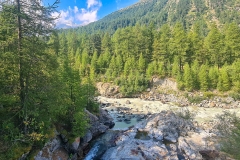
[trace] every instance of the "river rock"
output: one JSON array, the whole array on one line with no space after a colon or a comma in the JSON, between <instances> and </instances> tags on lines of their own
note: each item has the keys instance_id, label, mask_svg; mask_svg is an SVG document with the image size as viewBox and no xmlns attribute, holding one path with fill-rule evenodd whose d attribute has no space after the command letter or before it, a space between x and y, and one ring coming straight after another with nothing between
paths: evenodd
<instances>
[{"instance_id":1,"label":"river rock","mask_svg":"<svg viewBox=\"0 0 240 160\"><path fill-rule=\"evenodd\" d=\"M178 142L178 148L185 153L186 157L190 160L202 160L202 157L200 153L199 152L192 149L191 148L184 138L183 137L179 137Z\"/></svg>"},{"instance_id":2,"label":"river rock","mask_svg":"<svg viewBox=\"0 0 240 160\"><path fill-rule=\"evenodd\" d=\"M158 159L170 159L174 160L183 159L197 160L202 158L200 153L196 150L192 150L186 138L180 136L182 132L187 133L195 130L192 122L181 118L177 116L171 111L163 111L161 112L150 116L146 121L138 123L132 128L124 132L119 136L117 138L115 142L116 146L108 149L104 154L101 159L104 160L112 160L129 159L133 160Z\"/></svg>"},{"instance_id":3,"label":"river rock","mask_svg":"<svg viewBox=\"0 0 240 160\"><path fill-rule=\"evenodd\" d=\"M132 103L128 100L127 99L126 104L130 104Z\"/></svg>"},{"instance_id":4,"label":"river rock","mask_svg":"<svg viewBox=\"0 0 240 160\"><path fill-rule=\"evenodd\" d=\"M61 159L68 159L68 153L66 149L62 146L61 138L58 136L56 136L56 137L52 139L47 143L45 144L44 148L40 151L38 153L34 158L36 160L44 160Z\"/></svg>"}]
</instances>

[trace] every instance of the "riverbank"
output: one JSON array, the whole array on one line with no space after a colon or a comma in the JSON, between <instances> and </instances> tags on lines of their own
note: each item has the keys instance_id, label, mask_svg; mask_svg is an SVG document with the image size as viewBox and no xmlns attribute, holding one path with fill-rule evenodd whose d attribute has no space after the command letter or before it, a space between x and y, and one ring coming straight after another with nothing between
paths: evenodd
<instances>
[{"instance_id":1,"label":"riverbank","mask_svg":"<svg viewBox=\"0 0 240 160\"><path fill-rule=\"evenodd\" d=\"M115 119L120 115L130 116L134 117L134 115L149 115L157 113L159 113L164 110L170 110L174 112L180 111L185 109L187 108L190 112L194 113L194 120L198 122L199 123L211 122L217 116L215 115L221 114L225 111L233 112L237 113L235 114L240 117L240 105L238 101L234 102L239 105L239 107L231 108L228 109L216 107L208 107L210 108L203 107L199 107L196 105L190 105L186 107L181 107L176 104L177 103L171 102L164 102L157 100L147 100L139 98L110 98L99 96L97 98L98 101L101 105L101 107L109 111L109 112Z\"/></svg>"}]
</instances>

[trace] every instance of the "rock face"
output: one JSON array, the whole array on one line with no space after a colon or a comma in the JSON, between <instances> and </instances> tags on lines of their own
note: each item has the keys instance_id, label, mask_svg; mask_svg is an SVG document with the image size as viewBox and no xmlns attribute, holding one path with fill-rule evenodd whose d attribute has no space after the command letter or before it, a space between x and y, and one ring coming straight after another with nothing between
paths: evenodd
<instances>
[{"instance_id":1,"label":"rock face","mask_svg":"<svg viewBox=\"0 0 240 160\"><path fill-rule=\"evenodd\" d=\"M110 83L108 83L98 82L96 85L97 88L99 92L102 96L110 97L111 96L116 96L119 92L119 86L114 85Z\"/></svg>"},{"instance_id":2,"label":"rock face","mask_svg":"<svg viewBox=\"0 0 240 160\"><path fill-rule=\"evenodd\" d=\"M117 137L121 135L122 131L110 130L107 131L107 132L100 136L97 140L92 142L93 143L92 147L90 151L86 156L84 159L85 160L97 160L101 159L102 156L108 148L115 147L116 145L115 141Z\"/></svg>"},{"instance_id":3,"label":"rock face","mask_svg":"<svg viewBox=\"0 0 240 160\"><path fill-rule=\"evenodd\" d=\"M162 79L155 77L152 78L152 83L153 87L158 87L170 89L178 91L176 90L178 90L177 88L177 84L174 80L167 78Z\"/></svg>"},{"instance_id":4,"label":"rock face","mask_svg":"<svg viewBox=\"0 0 240 160\"><path fill-rule=\"evenodd\" d=\"M61 137L59 136L57 136L54 138L46 144L42 150L33 158L36 160L44 160L61 159L68 159L68 154L67 150L63 147Z\"/></svg>"},{"instance_id":5,"label":"rock face","mask_svg":"<svg viewBox=\"0 0 240 160\"><path fill-rule=\"evenodd\" d=\"M105 133L108 129L113 127L114 125L113 119L111 117L105 110L101 109L99 111L99 115L97 116L93 115L93 114L86 110L85 111L86 114L89 119L90 123L90 126L87 131L84 137L79 138L81 137L76 138L74 142L70 145L68 141L65 136L60 133L56 133L56 137L50 140L40 152L35 156L35 160L56 160L60 159L65 160L69 158L69 154L73 154L72 160L81 159L84 155L84 150L88 147L89 143L93 138L97 137L103 133Z\"/></svg>"},{"instance_id":6,"label":"rock face","mask_svg":"<svg viewBox=\"0 0 240 160\"><path fill-rule=\"evenodd\" d=\"M141 160L150 159L148 160L163 159L168 159L175 160L182 159L199 160L203 159L202 155L198 152L203 150L207 151L210 149L203 145L207 134L200 134L203 133L195 127L191 121L183 119L177 116L171 111L162 111L162 112L151 116L144 122L139 123L134 127L124 132L118 137L115 141L116 146L109 148L100 159L105 160L118 160L122 159ZM197 142L192 141L192 135L198 137Z\"/></svg>"}]
</instances>

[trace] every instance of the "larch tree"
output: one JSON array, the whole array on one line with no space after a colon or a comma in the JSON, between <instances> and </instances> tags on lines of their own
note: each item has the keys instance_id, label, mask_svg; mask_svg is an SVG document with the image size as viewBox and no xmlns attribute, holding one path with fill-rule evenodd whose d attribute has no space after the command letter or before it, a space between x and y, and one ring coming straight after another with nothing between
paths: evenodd
<instances>
[{"instance_id":1,"label":"larch tree","mask_svg":"<svg viewBox=\"0 0 240 160\"><path fill-rule=\"evenodd\" d=\"M176 23L172 32L172 38L170 40L170 47L172 54L172 56L176 56L178 57L179 65L179 69L182 71L184 63L185 63L188 57L187 53L188 47L188 43L186 34L184 29L181 23Z\"/></svg>"},{"instance_id":2,"label":"larch tree","mask_svg":"<svg viewBox=\"0 0 240 160\"><path fill-rule=\"evenodd\" d=\"M193 91L194 87L194 80L192 76L192 71L188 63L187 62L184 66L184 71L183 76L184 84L185 88L189 91Z\"/></svg>"},{"instance_id":3,"label":"larch tree","mask_svg":"<svg viewBox=\"0 0 240 160\"><path fill-rule=\"evenodd\" d=\"M202 65L201 67L198 75L200 84L200 89L204 91L207 91L209 89L209 85L208 72L208 66L206 65Z\"/></svg>"},{"instance_id":4,"label":"larch tree","mask_svg":"<svg viewBox=\"0 0 240 160\"><path fill-rule=\"evenodd\" d=\"M208 51L209 56L211 64L214 64L218 66L219 69L223 64L222 58L223 54L223 37L216 25L217 24L213 24L210 31L205 39L204 44L206 47Z\"/></svg>"}]
</instances>

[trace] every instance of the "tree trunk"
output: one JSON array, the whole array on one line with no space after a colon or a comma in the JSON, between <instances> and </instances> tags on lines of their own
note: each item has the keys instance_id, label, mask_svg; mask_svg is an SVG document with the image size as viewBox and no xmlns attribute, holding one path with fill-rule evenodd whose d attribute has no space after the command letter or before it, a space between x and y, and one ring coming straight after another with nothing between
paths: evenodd
<instances>
[{"instance_id":1,"label":"tree trunk","mask_svg":"<svg viewBox=\"0 0 240 160\"><path fill-rule=\"evenodd\" d=\"M21 7L20 0L16 0L17 8L17 19L18 27L17 25L18 35L18 47L19 63L19 78L20 92L20 96L19 94L20 100L20 106L24 111L24 116L27 116L26 115L26 111L25 104L24 106L25 100L25 95L24 91L25 87L24 82L24 77L23 60L23 54L21 49L22 47L22 33L21 18L20 13L21 15ZM27 126L25 123L24 130L25 135L27 132ZM26 117L25 117L25 121L26 119Z\"/></svg>"}]
</instances>

